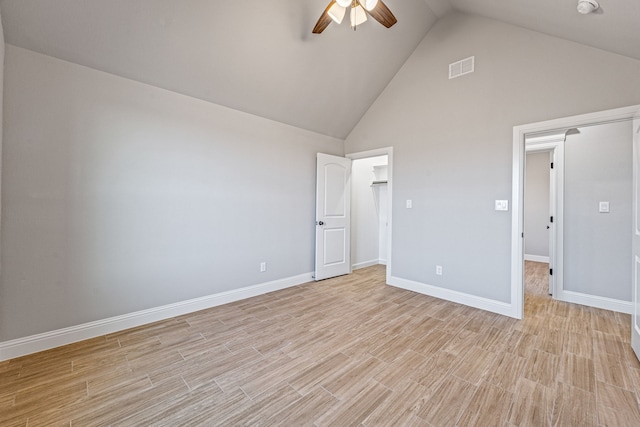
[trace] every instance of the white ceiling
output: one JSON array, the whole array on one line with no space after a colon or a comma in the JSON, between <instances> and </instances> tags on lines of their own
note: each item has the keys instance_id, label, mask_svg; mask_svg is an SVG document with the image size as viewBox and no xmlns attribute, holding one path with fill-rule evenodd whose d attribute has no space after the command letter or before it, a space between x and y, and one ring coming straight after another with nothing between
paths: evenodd
<instances>
[{"instance_id":1,"label":"white ceiling","mask_svg":"<svg viewBox=\"0 0 640 427\"><path fill-rule=\"evenodd\" d=\"M352 32L344 21L340 27L333 23L320 35L311 35L311 29L330 0L54 0L0 0L6 42L17 46L278 121L338 138L345 138L438 18L453 10L481 15L625 55L640 59L640 0L601 0L600 14L581 16L576 11L576 0L384 0L399 20L390 30L371 20Z\"/></svg>"},{"instance_id":2,"label":"white ceiling","mask_svg":"<svg viewBox=\"0 0 640 427\"><path fill-rule=\"evenodd\" d=\"M578 0L448 0L454 9L468 13L480 15L551 35L634 58L640 59L640 0L597 0L601 8L593 14L583 15L576 12Z\"/></svg>"}]
</instances>

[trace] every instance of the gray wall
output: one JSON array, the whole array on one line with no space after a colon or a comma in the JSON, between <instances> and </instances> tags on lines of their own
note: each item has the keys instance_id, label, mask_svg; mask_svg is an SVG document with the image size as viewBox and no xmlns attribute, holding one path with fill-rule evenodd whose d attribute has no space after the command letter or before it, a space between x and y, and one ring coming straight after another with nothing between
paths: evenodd
<instances>
[{"instance_id":1,"label":"gray wall","mask_svg":"<svg viewBox=\"0 0 640 427\"><path fill-rule=\"evenodd\" d=\"M2 283L0 289L0 341L7 340L313 271L316 152L344 154L342 141L236 111L7 45L6 52L4 149L2 191ZM268 272L259 273L259 262L268 262Z\"/></svg>"},{"instance_id":2,"label":"gray wall","mask_svg":"<svg viewBox=\"0 0 640 427\"><path fill-rule=\"evenodd\" d=\"M547 229L550 217L550 152L526 153L526 167L524 200L525 214L525 258L529 255L545 257L549 257L549 232Z\"/></svg>"},{"instance_id":3,"label":"gray wall","mask_svg":"<svg viewBox=\"0 0 640 427\"><path fill-rule=\"evenodd\" d=\"M640 61L617 55L484 18L460 14L450 14L435 25L346 140L346 152L354 152L394 145L393 243L392 275L503 302L510 302L511 213L494 211L494 199L510 199L512 184L512 138L513 126L640 103ZM448 80L448 64L475 54L476 73ZM444 276L435 276L435 264L444 266ZM404 207L406 199L413 199L413 210Z\"/></svg>"},{"instance_id":4,"label":"gray wall","mask_svg":"<svg viewBox=\"0 0 640 427\"><path fill-rule=\"evenodd\" d=\"M627 301L631 301L632 296L631 259L632 201L632 121L580 128L579 133L567 135L565 146L564 265L563 289ZM610 201L610 213L599 213L599 201Z\"/></svg>"}]
</instances>

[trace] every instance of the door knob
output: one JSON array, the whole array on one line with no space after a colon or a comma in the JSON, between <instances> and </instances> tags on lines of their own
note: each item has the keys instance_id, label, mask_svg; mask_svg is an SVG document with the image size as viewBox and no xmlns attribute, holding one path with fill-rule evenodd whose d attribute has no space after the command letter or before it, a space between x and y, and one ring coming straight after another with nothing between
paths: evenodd
<instances>
[{"instance_id":1,"label":"door knob","mask_svg":"<svg viewBox=\"0 0 640 427\"><path fill-rule=\"evenodd\" d=\"M324 222L322 221L318 221L317 224L318 225L322 226L323 224L324 226Z\"/></svg>"}]
</instances>

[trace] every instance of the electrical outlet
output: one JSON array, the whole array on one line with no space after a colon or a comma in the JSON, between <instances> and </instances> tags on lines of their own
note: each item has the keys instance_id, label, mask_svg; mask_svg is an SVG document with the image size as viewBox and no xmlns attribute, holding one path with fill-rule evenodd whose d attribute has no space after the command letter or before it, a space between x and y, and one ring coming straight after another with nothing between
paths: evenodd
<instances>
[{"instance_id":1,"label":"electrical outlet","mask_svg":"<svg viewBox=\"0 0 640 427\"><path fill-rule=\"evenodd\" d=\"M440 275L440 277L443 273L443 269L442 266L438 265L436 267L436 275Z\"/></svg>"},{"instance_id":2,"label":"electrical outlet","mask_svg":"<svg viewBox=\"0 0 640 427\"><path fill-rule=\"evenodd\" d=\"M406 208L408 209L412 209L412 200L406 200Z\"/></svg>"},{"instance_id":3,"label":"electrical outlet","mask_svg":"<svg viewBox=\"0 0 640 427\"><path fill-rule=\"evenodd\" d=\"M265 272L267 268L267 263L265 262L261 262L260 265L260 272Z\"/></svg>"}]
</instances>

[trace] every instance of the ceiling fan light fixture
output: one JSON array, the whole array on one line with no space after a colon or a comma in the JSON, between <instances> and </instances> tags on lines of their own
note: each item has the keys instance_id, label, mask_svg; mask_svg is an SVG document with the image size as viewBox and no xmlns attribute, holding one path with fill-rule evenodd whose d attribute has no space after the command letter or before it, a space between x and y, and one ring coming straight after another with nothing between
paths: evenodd
<instances>
[{"instance_id":1,"label":"ceiling fan light fixture","mask_svg":"<svg viewBox=\"0 0 640 427\"><path fill-rule=\"evenodd\" d=\"M378 0L359 0L360 5L366 9L368 11L372 11L376 6L378 2Z\"/></svg>"},{"instance_id":2,"label":"ceiling fan light fixture","mask_svg":"<svg viewBox=\"0 0 640 427\"><path fill-rule=\"evenodd\" d=\"M328 4L312 30L312 34L320 34L333 22L340 24L344 19L347 8L349 9L349 15L350 25L353 30L359 25L367 21L369 16L388 29L397 23L397 19L382 0L330 0Z\"/></svg>"},{"instance_id":3,"label":"ceiling fan light fixture","mask_svg":"<svg viewBox=\"0 0 640 427\"><path fill-rule=\"evenodd\" d=\"M340 6L338 2L336 2L330 8L327 12L327 13L331 18L332 20L338 24L340 24L342 21L344 17L346 11L345 7Z\"/></svg>"},{"instance_id":4,"label":"ceiling fan light fixture","mask_svg":"<svg viewBox=\"0 0 640 427\"><path fill-rule=\"evenodd\" d=\"M352 28L356 28L355 27L367 21L367 15L365 11L362 6L358 4L357 6L351 8L350 15L350 23Z\"/></svg>"},{"instance_id":5,"label":"ceiling fan light fixture","mask_svg":"<svg viewBox=\"0 0 640 427\"><path fill-rule=\"evenodd\" d=\"M577 11L582 14L589 14L595 11L599 8L599 3L595 0L579 0L578 3L577 7Z\"/></svg>"}]
</instances>

